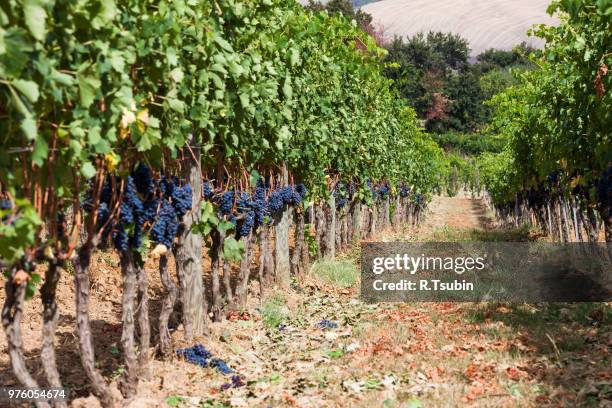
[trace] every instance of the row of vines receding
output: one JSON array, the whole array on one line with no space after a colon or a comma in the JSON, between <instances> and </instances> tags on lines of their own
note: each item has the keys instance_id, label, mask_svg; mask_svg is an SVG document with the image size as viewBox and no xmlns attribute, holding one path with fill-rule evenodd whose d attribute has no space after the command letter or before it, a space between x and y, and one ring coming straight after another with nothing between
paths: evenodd
<instances>
[{"instance_id":1,"label":"row of vines receding","mask_svg":"<svg viewBox=\"0 0 612 408\"><path fill-rule=\"evenodd\" d=\"M259 253L257 277L262 292L273 285L288 288L293 277L305 274L312 257L334 256L335 251L392 224L417 222L439 175L440 148L418 128L415 112L396 96L379 63L384 53L370 36L342 17L307 11L296 2L284 0L216 1L9 0L0 4L0 266L6 277L6 300L1 314L15 377L25 386L62 386L55 359L54 333L60 316L54 293L62 271L73 270L79 352L92 392L107 406L115 406L135 394L139 378L147 378L153 352L166 359L175 355L167 323L177 307L187 340L207 332L210 321L221 320L227 310L245 308L253 257ZM117 390L109 385L97 367L89 316L91 260L95 250L114 250L119 254L123 286L121 346L125 369ZM20 326L24 301L34 295L39 283L43 308L43 340L41 358L46 384L39 384L27 367L21 343ZM154 257L165 291L158 327L152 330L149 319L146 260ZM211 299L206 296L203 273L211 273ZM211 266L204 269L202 248L208 248ZM174 261L178 282L174 282L167 268Z\"/></svg>"},{"instance_id":2,"label":"row of vines receding","mask_svg":"<svg viewBox=\"0 0 612 408\"><path fill-rule=\"evenodd\" d=\"M498 217L507 223L517 226L524 224L537 226L558 241L585 241L612 240L612 117L611 100L612 76L609 72L612 62L612 1L577 1L554 1L549 8L550 13L557 12L561 22L556 27L540 26L535 29L535 34L546 41L546 47L532 58L537 68L518 74L519 83L496 95L491 102L494 112L491 129L508 141L502 153L486 153L481 156L478 163L480 173Z\"/></svg>"}]
</instances>

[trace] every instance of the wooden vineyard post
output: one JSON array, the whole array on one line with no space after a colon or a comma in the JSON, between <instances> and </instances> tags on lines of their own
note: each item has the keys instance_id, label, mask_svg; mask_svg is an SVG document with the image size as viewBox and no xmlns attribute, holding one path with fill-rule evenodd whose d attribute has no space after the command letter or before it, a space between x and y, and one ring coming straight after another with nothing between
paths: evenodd
<instances>
[{"instance_id":1,"label":"wooden vineyard post","mask_svg":"<svg viewBox=\"0 0 612 408\"><path fill-rule=\"evenodd\" d=\"M353 207L352 223L353 221L353 233L351 238L353 242L358 242L361 238L361 201L357 200Z\"/></svg>"},{"instance_id":2,"label":"wooden vineyard post","mask_svg":"<svg viewBox=\"0 0 612 408\"><path fill-rule=\"evenodd\" d=\"M384 219L383 224L384 228L388 228L390 225L390 198L388 194L384 202L384 213L383 215Z\"/></svg>"},{"instance_id":3,"label":"wooden vineyard post","mask_svg":"<svg viewBox=\"0 0 612 408\"><path fill-rule=\"evenodd\" d=\"M162 255L159 260L159 267L161 282L164 287L166 292L163 299L161 311L159 313L159 321L158 325L159 331L159 340L161 353L166 358L170 357L172 353L172 345L168 325L169 320L174 308L178 289L172 280L168 271L168 259L166 255Z\"/></svg>"},{"instance_id":4,"label":"wooden vineyard post","mask_svg":"<svg viewBox=\"0 0 612 408\"><path fill-rule=\"evenodd\" d=\"M371 208L371 212L370 216L371 216L369 236L373 236L376 232L376 221L378 217L377 208L376 202L375 204L374 202Z\"/></svg>"},{"instance_id":5,"label":"wooden vineyard post","mask_svg":"<svg viewBox=\"0 0 612 408\"><path fill-rule=\"evenodd\" d=\"M184 159L182 163L183 176L190 184L193 193L192 204L192 210L184 215L175 254L177 274L180 278L180 290L186 341L190 341L194 335L200 335L207 332L207 307L202 274L202 236L191 232L191 226L200 220L200 206L202 190L200 159L200 147L194 143L194 137L190 136L188 143L190 145L183 149Z\"/></svg>"},{"instance_id":6,"label":"wooden vineyard post","mask_svg":"<svg viewBox=\"0 0 612 408\"><path fill-rule=\"evenodd\" d=\"M294 235L295 237L294 250L291 259L291 266L292 272L295 276L302 274L303 269L303 265L301 261L303 252L303 247L305 244L304 240L305 226L305 222L304 209L296 209L295 212L295 231Z\"/></svg>"},{"instance_id":7,"label":"wooden vineyard post","mask_svg":"<svg viewBox=\"0 0 612 408\"><path fill-rule=\"evenodd\" d=\"M325 222L325 215L323 207L323 203L320 202L315 205L315 231L316 235L315 237L317 245L317 252L316 257L320 259L323 255L325 250L325 241L324 236Z\"/></svg>"},{"instance_id":8,"label":"wooden vineyard post","mask_svg":"<svg viewBox=\"0 0 612 408\"><path fill-rule=\"evenodd\" d=\"M393 226L394 230L399 231L400 226L402 222L401 218L402 204L401 197L398 195L395 199L395 208L392 219Z\"/></svg>"},{"instance_id":9,"label":"wooden vineyard post","mask_svg":"<svg viewBox=\"0 0 612 408\"><path fill-rule=\"evenodd\" d=\"M325 251L324 256L330 259L335 259L336 229L336 207L335 198L332 193L329 202L329 211L327 219L327 230L325 235L326 239Z\"/></svg>"},{"instance_id":10,"label":"wooden vineyard post","mask_svg":"<svg viewBox=\"0 0 612 408\"><path fill-rule=\"evenodd\" d=\"M292 207L285 207L281 213L275 217L275 241L275 268L276 284L282 288L288 288L291 280L290 273L289 232L291 215L292 211ZM284 186L288 185L288 173L286 164L284 164L282 170L281 179L283 187Z\"/></svg>"}]
</instances>

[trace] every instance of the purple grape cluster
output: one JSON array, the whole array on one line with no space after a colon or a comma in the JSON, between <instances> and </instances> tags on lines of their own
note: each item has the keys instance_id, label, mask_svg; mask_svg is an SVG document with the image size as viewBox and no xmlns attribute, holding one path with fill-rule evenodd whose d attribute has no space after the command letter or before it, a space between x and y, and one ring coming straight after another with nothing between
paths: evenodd
<instances>
[{"instance_id":1,"label":"purple grape cluster","mask_svg":"<svg viewBox=\"0 0 612 408\"><path fill-rule=\"evenodd\" d=\"M11 201L7 199L3 199L1 200L0 201L0 210L10 210L12 207Z\"/></svg>"},{"instance_id":2,"label":"purple grape cluster","mask_svg":"<svg viewBox=\"0 0 612 408\"><path fill-rule=\"evenodd\" d=\"M248 211L245 216L245 217L242 221L238 230L238 238L246 237L250 234L253 229L255 225L255 212L253 211Z\"/></svg>"},{"instance_id":3,"label":"purple grape cluster","mask_svg":"<svg viewBox=\"0 0 612 408\"><path fill-rule=\"evenodd\" d=\"M346 184L341 182L336 184L335 191L334 189L333 195L335 199L336 209L342 209L347 205L349 198L348 190Z\"/></svg>"},{"instance_id":4,"label":"purple grape cluster","mask_svg":"<svg viewBox=\"0 0 612 408\"><path fill-rule=\"evenodd\" d=\"M186 213L192 209L192 192L190 184L186 184L182 186L176 186L172 191L171 200L172 198L172 205L174 208L178 217L183 217Z\"/></svg>"},{"instance_id":5,"label":"purple grape cluster","mask_svg":"<svg viewBox=\"0 0 612 408\"><path fill-rule=\"evenodd\" d=\"M597 185L597 198L599 206L609 212L611 211L612 203L612 166L609 166L599 179Z\"/></svg>"},{"instance_id":6,"label":"purple grape cluster","mask_svg":"<svg viewBox=\"0 0 612 408\"><path fill-rule=\"evenodd\" d=\"M153 241L163 245L170 249L172 246L174 238L177 234L179 227L179 220L173 206L166 200L160 200L161 207L151 230L150 238Z\"/></svg>"},{"instance_id":7,"label":"purple grape cluster","mask_svg":"<svg viewBox=\"0 0 612 408\"><path fill-rule=\"evenodd\" d=\"M328 319L324 319L319 322L315 324L315 328L316 327L320 329L334 329L338 328L338 324Z\"/></svg>"},{"instance_id":8,"label":"purple grape cluster","mask_svg":"<svg viewBox=\"0 0 612 408\"><path fill-rule=\"evenodd\" d=\"M126 251L130 248L139 248L142 244L142 234L143 226L145 221L144 216L145 214L143 201L139 197L135 182L133 177L128 176L123 194L123 199L120 206L120 211L118 224L114 230L112 235L114 242L116 248L121 251Z\"/></svg>"},{"instance_id":9,"label":"purple grape cluster","mask_svg":"<svg viewBox=\"0 0 612 408\"><path fill-rule=\"evenodd\" d=\"M283 196L281 190L277 190L270 193L267 203L268 204L268 208L271 214L275 214L282 211L284 208L284 201Z\"/></svg>"},{"instance_id":10,"label":"purple grape cluster","mask_svg":"<svg viewBox=\"0 0 612 408\"><path fill-rule=\"evenodd\" d=\"M231 369L224 360L217 358L212 358L209 363L211 367L215 368L222 373L227 375L235 372Z\"/></svg>"},{"instance_id":11,"label":"purple grape cluster","mask_svg":"<svg viewBox=\"0 0 612 408\"><path fill-rule=\"evenodd\" d=\"M0 199L0 210L5 211L11 210L12 209L12 205L10 200L6 199L2 199L1 201ZM5 214L2 218L2 220L3 222L8 220L10 218L9 214Z\"/></svg>"},{"instance_id":12,"label":"purple grape cluster","mask_svg":"<svg viewBox=\"0 0 612 408\"><path fill-rule=\"evenodd\" d=\"M234 206L234 192L232 191L227 191L220 195L219 208L220 213L224 215L228 215L232 213L232 210Z\"/></svg>"},{"instance_id":13,"label":"purple grape cluster","mask_svg":"<svg viewBox=\"0 0 612 408\"><path fill-rule=\"evenodd\" d=\"M241 387L245 385L241 376L239 375L233 375L231 378L231 382L227 382L222 384L220 388L221 388L222 391L232 388L237 388Z\"/></svg>"},{"instance_id":14,"label":"purple grape cluster","mask_svg":"<svg viewBox=\"0 0 612 408\"><path fill-rule=\"evenodd\" d=\"M213 354L201 344L199 343L191 347L176 350L177 355L184 358L187 361L202 367L208 367L215 368L222 373L227 375L235 372L231 369L224 360L217 358L213 358Z\"/></svg>"},{"instance_id":15,"label":"purple grape cluster","mask_svg":"<svg viewBox=\"0 0 612 408\"><path fill-rule=\"evenodd\" d=\"M389 195L390 191L390 190L387 183L383 183L379 188L379 194L380 198L384 199Z\"/></svg>"},{"instance_id":16,"label":"purple grape cluster","mask_svg":"<svg viewBox=\"0 0 612 408\"><path fill-rule=\"evenodd\" d=\"M301 199L302 199L307 195L308 191L304 184L300 183L300 184L295 185L295 191L300 195Z\"/></svg>"},{"instance_id":17,"label":"purple grape cluster","mask_svg":"<svg viewBox=\"0 0 612 408\"><path fill-rule=\"evenodd\" d=\"M299 184L298 186L286 186L271 192L268 198L268 207L270 214L275 214L284 210L285 206L296 206L300 204L307 191L303 185Z\"/></svg>"},{"instance_id":18,"label":"purple grape cluster","mask_svg":"<svg viewBox=\"0 0 612 408\"><path fill-rule=\"evenodd\" d=\"M164 245L170 248L179 228L180 219L192 207L192 192L189 184L182 185L176 177L170 178L162 175L159 180L155 180L151 171L145 164L139 164L125 182L118 221L108 222L113 199L119 195L113 191L113 187L121 185L121 180L110 177L106 179L101 192L97 220L98 228L107 225L101 236L105 242L110 235L116 248L121 251L126 251L131 248L139 248L142 244L145 223L152 224L150 237L153 241ZM85 210L90 212L93 206L91 200L92 192L90 189L83 206Z\"/></svg>"},{"instance_id":19,"label":"purple grape cluster","mask_svg":"<svg viewBox=\"0 0 612 408\"><path fill-rule=\"evenodd\" d=\"M207 180L205 181L204 181L202 189L203 189L203 197L208 200L212 198L214 193L214 187L212 183L208 180Z\"/></svg>"},{"instance_id":20,"label":"purple grape cluster","mask_svg":"<svg viewBox=\"0 0 612 408\"><path fill-rule=\"evenodd\" d=\"M256 190L255 194L252 196L245 192L238 194L239 198L237 201L237 212L244 215L238 226L237 233L237 238L246 237L262 223L258 223L258 219L264 219L265 215L265 199L262 199L262 194L264 198L266 193Z\"/></svg>"},{"instance_id":21,"label":"purple grape cluster","mask_svg":"<svg viewBox=\"0 0 612 408\"><path fill-rule=\"evenodd\" d=\"M138 193L147 196L154 193L155 189L155 185L152 172L150 171L149 167L142 163L135 168L132 174Z\"/></svg>"},{"instance_id":22,"label":"purple grape cluster","mask_svg":"<svg viewBox=\"0 0 612 408\"><path fill-rule=\"evenodd\" d=\"M409 188L406 184L402 183L399 188L399 191L400 197L405 198L409 196L410 192L410 186Z\"/></svg>"},{"instance_id":23,"label":"purple grape cluster","mask_svg":"<svg viewBox=\"0 0 612 408\"><path fill-rule=\"evenodd\" d=\"M284 187L271 192L264 178L259 178L253 194L233 190L221 193L215 194L211 183L205 182L205 186L204 195L210 195L209 199L217 205L219 215L236 225L236 235L237 239L245 237L262 225L266 224L266 217L282 211L286 205L299 205L307 192L306 187L302 184Z\"/></svg>"},{"instance_id":24,"label":"purple grape cluster","mask_svg":"<svg viewBox=\"0 0 612 408\"><path fill-rule=\"evenodd\" d=\"M268 207L266 199L266 188L263 179L259 179L257 183L256 189L253 195L253 209L255 213L255 228L261 225L265 225L265 217L270 214L268 212Z\"/></svg>"},{"instance_id":25,"label":"purple grape cluster","mask_svg":"<svg viewBox=\"0 0 612 408\"><path fill-rule=\"evenodd\" d=\"M418 193L416 194L414 194L413 199L415 204L416 204L421 207L424 205L424 197L422 194Z\"/></svg>"}]
</instances>

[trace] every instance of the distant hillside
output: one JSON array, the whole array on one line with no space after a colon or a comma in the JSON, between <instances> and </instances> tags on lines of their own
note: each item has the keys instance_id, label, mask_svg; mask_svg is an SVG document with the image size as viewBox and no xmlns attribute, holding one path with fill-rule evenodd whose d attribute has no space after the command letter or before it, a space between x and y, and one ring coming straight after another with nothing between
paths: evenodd
<instances>
[{"instance_id":1,"label":"distant hillside","mask_svg":"<svg viewBox=\"0 0 612 408\"><path fill-rule=\"evenodd\" d=\"M452 0L381 0L365 5L360 8L373 16L375 24L379 24L385 29L387 36L411 36L419 32L435 31L450 32L459 34L468 40L474 56L489 48L508 49L524 41L535 47L542 47L542 42L527 35L527 30L535 24L555 24L558 20L550 17L545 11L551 0ZM356 3L365 0L352 0Z\"/></svg>"},{"instance_id":2,"label":"distant hillside","mask_svg":"<svg viewBox=\"0 0 612 408\"><path fill-rule=\"evenodd\" d=\"M352 0L352 4L356 7L360 7L367 4L376 2L381 0Z\"/></svg>"},{"instance_id":3,"label":"distant hillside","mask_svg":"<svg viewBox=\"0 0 612 408\"><path fill-rule=\"evenodd\" d=\"M360 7L367 4L375 2L381 0L352 0L352 3L354 7ZM297 0L301 3L305 5L309 3L308 0ZM325 4L330 0L317 0L320 2L324 4Z\"/></svg>"}]
</instances>

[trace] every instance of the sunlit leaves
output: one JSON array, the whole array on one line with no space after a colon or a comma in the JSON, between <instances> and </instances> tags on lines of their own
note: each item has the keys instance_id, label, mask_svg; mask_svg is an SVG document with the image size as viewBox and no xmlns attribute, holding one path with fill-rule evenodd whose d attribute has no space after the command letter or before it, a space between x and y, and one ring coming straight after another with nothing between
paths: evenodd
<instances>
[{"instance_id":1,"label":"sunlit leaves","mask_svg":"<svg viewBox=\"0 0 612 408\"><path fill-rule=\"evenodd\" d=\"M612 76L603 74L612 64L610 45L612 38L612 20L607 12L612 2L589 0L565 0L552 2L549 12L561 12L563 16L559 26L540 26L535 31L537 35L547 41L544 51L535 59L540 69L528 74L521 75L519 84L508 89L493 99L493 105L497 111L492 124L497 131L508 138L508 151L504 154L511 159L499 161L511 167L491 168L497 178L488 181L495 187L499 199L508 200L517 192L542 183L551 172L559 172L562 179L567 181L563 194L570 193L569 180L580 180L581 185L586 186L595 181L607 168L612 157L610 130L612 126L611 100Z\"/></svg>"},{"instance_id":2,"label":"sunlit leaves","mask_svg":"<svg viewBox=\"0 0 612 408\"><path fill-rule=\"evenodd\" d=\"M35 82L27 80L15 80L10 83L33 104L39 99L39 93L38 86Z\"/></svg>"},{"instance_id":3,"label":"sunlit leaves","mask_svg":"<svg viewBox=\"0 0 612 408\"><path fill-rule=\"evenodd\" d=\"M46 29L45 24L47 16L45 9L46 0L23 0L23 11L25 19L25 24L34 38L38 40L43 40Z\"/></svg>"},{"instance_id":4,"label":"sunlit leaves","mask_svg":"<svg viewBox=\"0 0 612 408\"><path fill-rule=\"evenodd\" d=\"M98 91L101 84L100 80L96 76L94 68L90 65L84 65L77 73L77 80L79 88L80 103L85 107L89 107L95 99L97 91Z\"/></svg>"}]
</instances>

